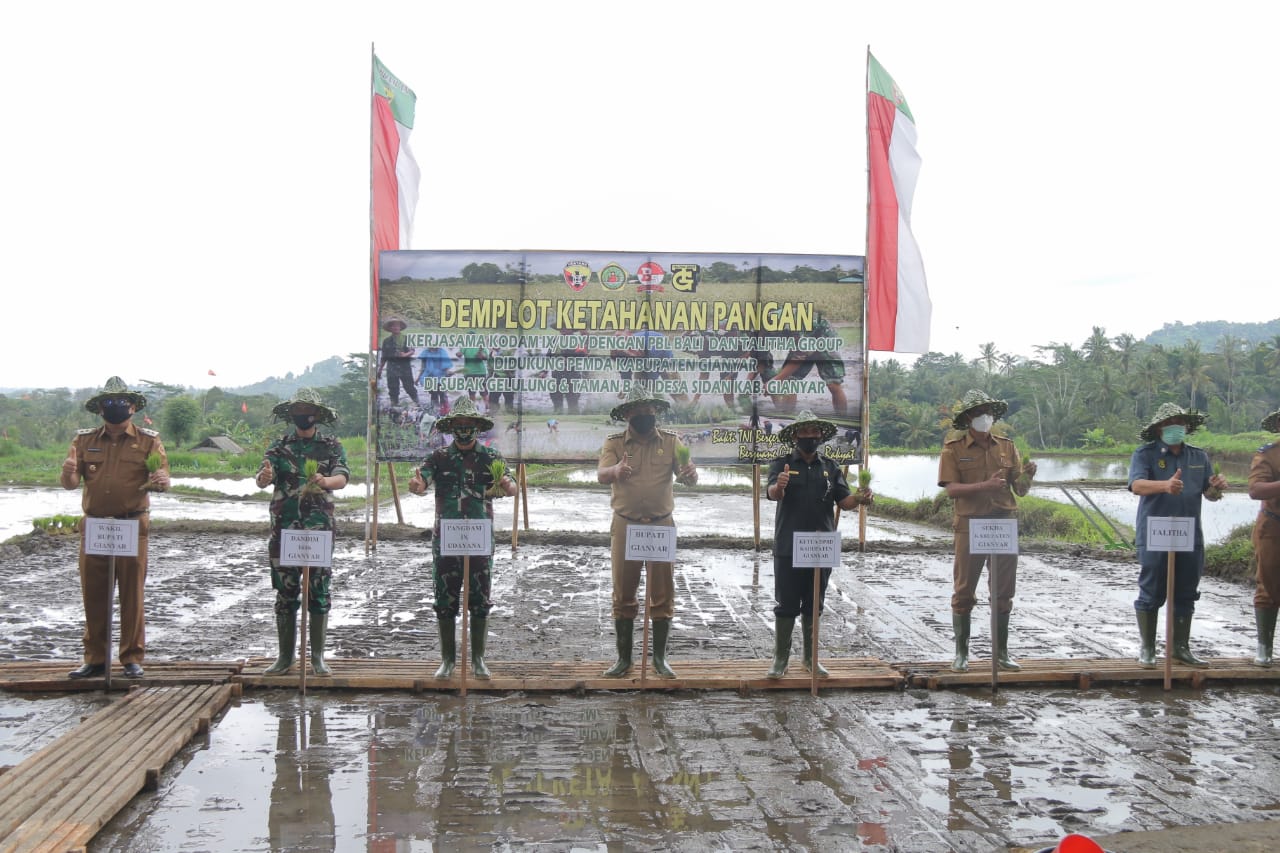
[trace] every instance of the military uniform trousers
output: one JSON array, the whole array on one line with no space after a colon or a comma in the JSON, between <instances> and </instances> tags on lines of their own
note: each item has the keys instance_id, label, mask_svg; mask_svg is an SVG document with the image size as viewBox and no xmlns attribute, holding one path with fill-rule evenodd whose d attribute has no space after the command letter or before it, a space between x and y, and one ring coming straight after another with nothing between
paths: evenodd
<instances>
[{"instance_id":1,"label":"military uniform trousers","mask_svg":"<svg viewBox=\"0 0 1280 853\"><path fill-rule=\"evenodd\" d=\"M635 619L639 613L638 591L645 562L625 559L627 526L633 524L675 527L671 514L661 519L647 520L632 520L614 512L611 528L612 599L612 615L614 619ZM650 611L648 615L653 619L672 619L674 614L674 591L673 568L672 563L648 561Z\"/></svg>"}]
</instances>

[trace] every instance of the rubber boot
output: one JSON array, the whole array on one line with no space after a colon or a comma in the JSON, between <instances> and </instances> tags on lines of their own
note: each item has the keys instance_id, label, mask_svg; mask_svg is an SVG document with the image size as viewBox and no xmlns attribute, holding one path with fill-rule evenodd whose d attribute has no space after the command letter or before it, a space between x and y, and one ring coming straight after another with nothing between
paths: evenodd
<instances>
[{"instance_id":1,"label":"rubber boot","mask_svg":"<svg viewBox=\"0 0 1280 853\"><path fill-rule=\"evenodd\" d=\"M491 678L491 674L484 660L487 632L487 618L481 618L473 617L470 621L470 653L473 677L482 680L487 680Z\"/></svg>"},{"instance_id":2,"label":"rubber boot","mask_svg":"<svg viewBox=\"0 0 1280 853\"><path fill-rule=\"evenodd\" d=\"M814 658L812 645L813 637L813 624L812 617L805 613L802 617L803 645L803 667L806 672L812 672L812 666ZM817 675L821 678L829 677L829 672L818 662L817 667Z\"/></svg>"},{"instance_id":3,"label":"rubber boot","mask_svg":"<svg viewBox=\"0 0 1280 853\"><path fill-rule=\"evenodd\" d=\"M1254 664L1263 667L1270 667L1273 663L1273 641L1277 618L1278 609L1269 609L1255 608L1255 617L1257 628L1257 651Z\"/></svg>"},{"instance_id":4,"label":"rubber boot","mask_svg":"<svg viewBox=\"0 0 1280 853\"><path fill-rule=\"evenodd\" d=\"M1189 648L1189 641L1193 616L1189 615L1179 616L1175 614L1174 619L1174 640L1173 659L1192 667L1208 667L1208 663L1196 657Z\"/></svg>"},{"instance_id":5,"label":"rubber boot","mask_svg":"<svg viewBox=\"0 0 1280 853\"><path fill-rule=\"evenodd\" d=\"M317 676L329 676L333 673L324 661L324 653L327 630L327 613L322 614L312 614L308 625L309 645L309 655L313 674Z\"/></svg>"},{"instance_id":6,"label":"rubber boot","mask_svg":"<svg viewBox=\"0 0 1280 853\"><path fill-rule=\"evenodd\" d=\"M263 672L267 675L273 675L285 673L291 668L295 660L297 644L297 610L290 610L287 614L276 613L276 625L279 647L279 654L277 660Z\"/></svg>"},{"instance_id":7,"label":"rubber boot","mask_svg":"<svg viewBox=\"0 0 1280 853\"><path fill-rule=\"evenodd\" d=\"M1142 667L1151 669L1156 667L1155 649L1157 628L1159 619L1159 611L1135 610L1139 630L1141 646L1138 661Z\"/></svg>"},{"instance_id":8,"label":"rubber boot","mask_svg":"<svg viewBox=\"0 0 1280 853\"><path fill-rule=\"evenodd\" d=\"M451 616L439 616L439 631L442 662L434 677L441 680L448 679L452 676L456 663L457 642L456 633L456 618Z\"/></svg>"},{"instance_id":9,"label":"rubber boot","mask_svg":"<svg viewBox=\"0 0 1280 853\"><path fill-rule=\"evenodd\" d=\"M971 616L967 613L962 614L953 612L952 617L953 630L955 643L955 657L950 670L957 672L968 672L968 647L970 634Z\"/></svg>"},{"instance_id":10,"label":"rubber boot","mask_svg":"<svg viewBox=\"0 0 1280 853\"><path fill-rule=\"evenodd\" d=\"M792 642L792 635L796 619L794 616L776 616L775 621L776 630L775 637L775 649L773 663L767 674L767 678L774 679L782 678L785 674L788 666Z\"/></svg>"},{"instance_id":11,"label":"rubber boot","mask_svg":"<svg viewBox=\"0 0 1280 853\"><path fill-rule=\"evenodd\" d=\"M652 623L653 627L653 649L652 653L653 667L656 675L661 678L668 679L676 678L676 675L666 662L666 654L672 619L654 619Z\"/></svg>"},{"instance_id":12,"label":"rubber boot","mask_svg":"<svg viewBox=\"0 0 1280 853\"><path fill-rule=\"evenodd\" d=\"M615 619L615 631L617 654L617 660L614 665L603 673L603 677L620 678L626 675L632 667L633 647L634 619Z\"/></svg>"},{"instance_id":13,"label":"rubber boot","mask_svg":"<svg viewBox=\"0 0 1280 853\"><path fill-rule=\"evenodd\" d=\"M1022 668L1018 663L1009 657L1008 650L1008 641L1009 625L1011 613L997 613L997 664L1000 669L1012 671L1017 671Z\"/></svg>"}]
</instances>

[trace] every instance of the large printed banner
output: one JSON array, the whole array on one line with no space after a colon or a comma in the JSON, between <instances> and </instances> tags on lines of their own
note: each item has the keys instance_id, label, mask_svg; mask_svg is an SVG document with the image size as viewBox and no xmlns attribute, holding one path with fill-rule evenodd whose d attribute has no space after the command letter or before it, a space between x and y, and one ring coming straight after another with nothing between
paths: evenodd
<instances>
[{"instance_id":1,"label":"large printed banner","mask_svg":"<svg viewBox=\"0 0 1280 853\"><path fill-rule=\"evenodd\" d=\"M863 258L857 256L666 253L397 251L381 253L378 316L382 337L378 355L376 418L378 460L418 460L453 439L434 428L461 396L469 396L495 425L480 440L499 448L510 461L593 463L606 437L626 427L612 413L638 381L671 404L659 425L680 434L699 465L763 464L786 451L777 434L804 409L837 423L840 429L823 451L845 464L860 464L863 372Z\"/></svg>"}]
</instances>

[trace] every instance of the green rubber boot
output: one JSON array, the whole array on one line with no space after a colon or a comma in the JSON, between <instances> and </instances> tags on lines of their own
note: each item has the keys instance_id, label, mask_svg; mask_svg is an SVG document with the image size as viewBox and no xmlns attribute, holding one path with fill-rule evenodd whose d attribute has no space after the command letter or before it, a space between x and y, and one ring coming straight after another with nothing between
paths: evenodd
<instances>
[{"instance_id":1,"label":"green rubber boot","mask_svg":"<svg viewBox=\"0 0 1280 853\"><path fill-rule=\"evenodd\" d=\"M615 631L617 654L617 660L614 665L603 673L603 677L620 678L626 675L632 667L633 649L634 619L615 619Z\"/></svg>"},{"instance_id":2,"label":"green rubber boot","mask_svg":"<svg viewBox=\"0 0 1280 853\"><path fill-rule=\"evenodd\" d=\"M802 619L803 667L806 672L812 672L812 666L814 659L812 644L813 638L813 624L812 617L808 614L803 614ZM829 672L818 662L817 667L817 675L821 678L829 677Z\"/></svg>"},{"instance_id":3,"label":"green rubber boot","mask_svg":"<svg viewBox=\"0 0 1280 853\"><path fill-rule=\"evenodd\" d=\"M1173 659L1191 667L1208 667L1208 663L1196 657L1189 648L1189 641L1193 616L1189 615L1180 616L1174 615L1174 642Z\"/></svg>"},{"instance_id":4,"label":"green rubber boot","mask_svg":"<svg viewBox=\"0 0 1280 853\"><path fill-rule=\"evenodd\" d=\"M324 653L327 630L327 621L328 613L312 614L308 625L309 647L309 656L313 674L317 676L329 676L333 673L324 661Z\"/></svg>"},{"instance_id":5,"label":"green rubber boot","mask_svg":"<svg viewBox=\"0 0 1280 853\"><path fill-rule=\"evenodd\" d=\"M1156 659L1155 652L1157 628L1159 619L1159 611L1135 610L1139 630L1141 646L1138 661L1142 667L1150 669L1156 667Z\"/></svg>"},{"instance_id":6,"label":"green rubber boot","mask_svg":"<svg viewBox=\"0 0 1280 853\"><path fill-rule=\"evenodd\" d=\"M491 674L484 660L487 632L487 618L479 618L473 617L470 621L470 653L472 668L472 674L476 679L487 680L491 678Z\"/></svg>"},{"instance_id":7,"label":"green rubber boot","mask_svg":"<svg viewBox=\"0 0 1280 853\"><path fill-rule=\"evenodd\" d=\"M449 679L452 675L456 664L457 650L456 625L456 618L451 616L439 616L439 631L442 662L434 677L442 680Z\"/></svg>"},{"instance_id":8,"label":"green rubber boot","mask_svg":"<svg viewBox=\"0 0 1280 853\"><path fill-rule=\"evenodd\" d=\"M1273 641L1277 618L1278 609L1269 609L1255 608L1255 617L1257 628L1257 651L1254 664L1263 667L1270 667L1273 663Z\"/></svg>"},{"instance_id":9,"label":"green rubber boot","mask_svg":"<svg viewBox=\"0 0 1280 853\"><path fill-rule=\"evenodd\" d=\"M1008 641L1009 625L1011 613L997 613L997 664L1000 669L1012 671L1017 671L1022 668L1018 663L1009 657L1008 650Z\"/></svg>"},{"instance_id":10,"label":"green rubber boot","mask_svg":"<svg viewBox=\"0 0 1280 853\"><path fill-rule=\"evenodd\" d=\"M796 619L794 616L776 616L775 621L776 628L775 639L775 651L772 665L767 674L767 678L774 679L782 678L785 674L788 666L792 642L792 635Z\"/></svg>"},{"instance_id":11,"label":"green rubber boot","mask_svg":"<svg viewBox=\"0 0 1280 853\"><path fill-rule=\"evenodd\" d=\"M273 675L285 673L291 668L295 660L297 644L297 610L293 609L286 614L276 613L276 625L279 647L278 658L271 666L264 670L264 674Z\"/></svg>"},{"instance_id":12,"label":"green rubber boot","mask_svg":"<svg viewBox=\"0 0 1280 853\"><path fill-rule=\"evenodd\" d=\"M971 616L967 613L952 613L952 620L955 643L955 657L950 670L957 672L968 672L968 651L971 622Z\"/></svg>"},{"instance_id":13,"label":"green rubber boot","mask_svg":"<svg viewBox=\"0 0 1280 853\"><path fill-rule=\"evenodd\" d=\"M674 679L676 675L666 662L666 652L672 623L672 619L654 619L652 623L653 627L653 648L652 655L654 671L658 677L666 679Z\"/></svg>"}]
</instances>

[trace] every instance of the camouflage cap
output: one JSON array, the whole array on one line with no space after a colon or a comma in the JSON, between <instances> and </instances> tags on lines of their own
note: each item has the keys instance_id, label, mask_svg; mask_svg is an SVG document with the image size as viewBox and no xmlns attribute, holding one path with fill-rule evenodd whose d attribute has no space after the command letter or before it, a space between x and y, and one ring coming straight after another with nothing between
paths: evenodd
<instances>
[{"instance_id":1,"label":"camouflage cap","mask_svg":"<svg viewBox=\"0 0 1280 853\"><path fill-rule=\"evenodd\" d=\"M670 407L669 403L656 394L647 390L647 384L640 382L634 382L631 386L625 401L614 408L611 412L610 416L613 421L625 421L637 407L645 404L652 405L658 414L667 411Z\"/></svg>"},{"instance_id":2,"label":"camouflage cap","mask_svg":"<svg viewBox=\"0 0 1280 853\"><path fill-rule=\"evenodd\" d=\"M1187 434L1192 433L1206 422L1208 416L1193 409L1189 410L1169 401L1160 405L1155 414L1143 429L1139 432L1139 437L1144 441L1149 442L1157 440L1159 436L1157 425L1169 420L1178 419L1185 421Z\"/></svg>"},{"instance_id":3,"label":"camouflage cap","mask_svg":"<svg viewBox=\"0 0 1280 853\"><path fill-rule=\"evenodd\" d=\"M780 441L794 445L795 441L795 432L802 427L816 426L821 429L820 441L825 442L832 438L838 430L837 425L833 422L818 418L811 410L802 410L796 419L778 432Z\"/></svg>"},{"instance_id":4,"label":"camouflage cap","mask_svg":"<svg viewBox=\"0 0 1280 853\"><path fill-rule=\"evenodd\" d=\"M330 424L337 420L337 413L332 409L324 404L318 392L311 388L299 388L295 393L292 399L277 404L272 410L272 415L278 420L286 420L290 418L290 409L297 404L306 404L315 407L318 411L316 418L317 423Z\"/></svg>"},{"instance_id":5,"label":"camouflage cap","mask_svg":"<svg viewBox=\"0 0 1280 853\"><path fill-rule=\"evenodd\" d=\"M957 430L967 430L969 426L968 412L985 405L990 406L993 417L998 420L1004 416L1008 409L1006 401L993 398L984 391L972 389L966 392L960 403L953 408L953 416L952 427Z\"/></svg>"},{"instance_id":6,"label":"camouflage cap","mask_svg":"<svg viewBox=\"0 0 1280 853\"><path fill-rule=\"evenodd\" d=\"M468 418L476 421L479 425L478 429L482 432L492 429L494 425L493 421L479 412L473 400L468 395L460 395L452 406L448 415L438 419L433 427L437 432L452 434L455 420L461 418Z\"/></svg>"},{"instance_id":7,"label":"camouflage cap","mask_svg":"<svg viewBox=\"0 0 1280 853\"><path fill-rule=\"evenodd\" d=\"M382 328L394 334L402 331L407 328L407 322L403 319L396 316L392 316L383 321Z\"/></svg>"},{"instance_id":8,"label":"camouflage cap","mask_svg":"<svg viewBox=\"0 0 1280 853\"><path fill-rule=\"evenodd\" d=\"M99 414L101 402L105 399L111 397L124 397L134 404L135 411L140 411L146 406L146 398L139 392L130 390L122 379L117 376L112 376L106 382L102 390L87 400L84 405L85 409L92 413Z\"/></svg>"},{"instance_id":9,"label":"camouflage cap","mask_svg":"<svg viewBox=\"0 0 1280 853\"><path fill-rule=\"evenodd\" d=\"M1270 413L1264 417L1261 423L1261 429L1272 432L1280 432L1280 409Z\"/></svg>"}]
</instances>

